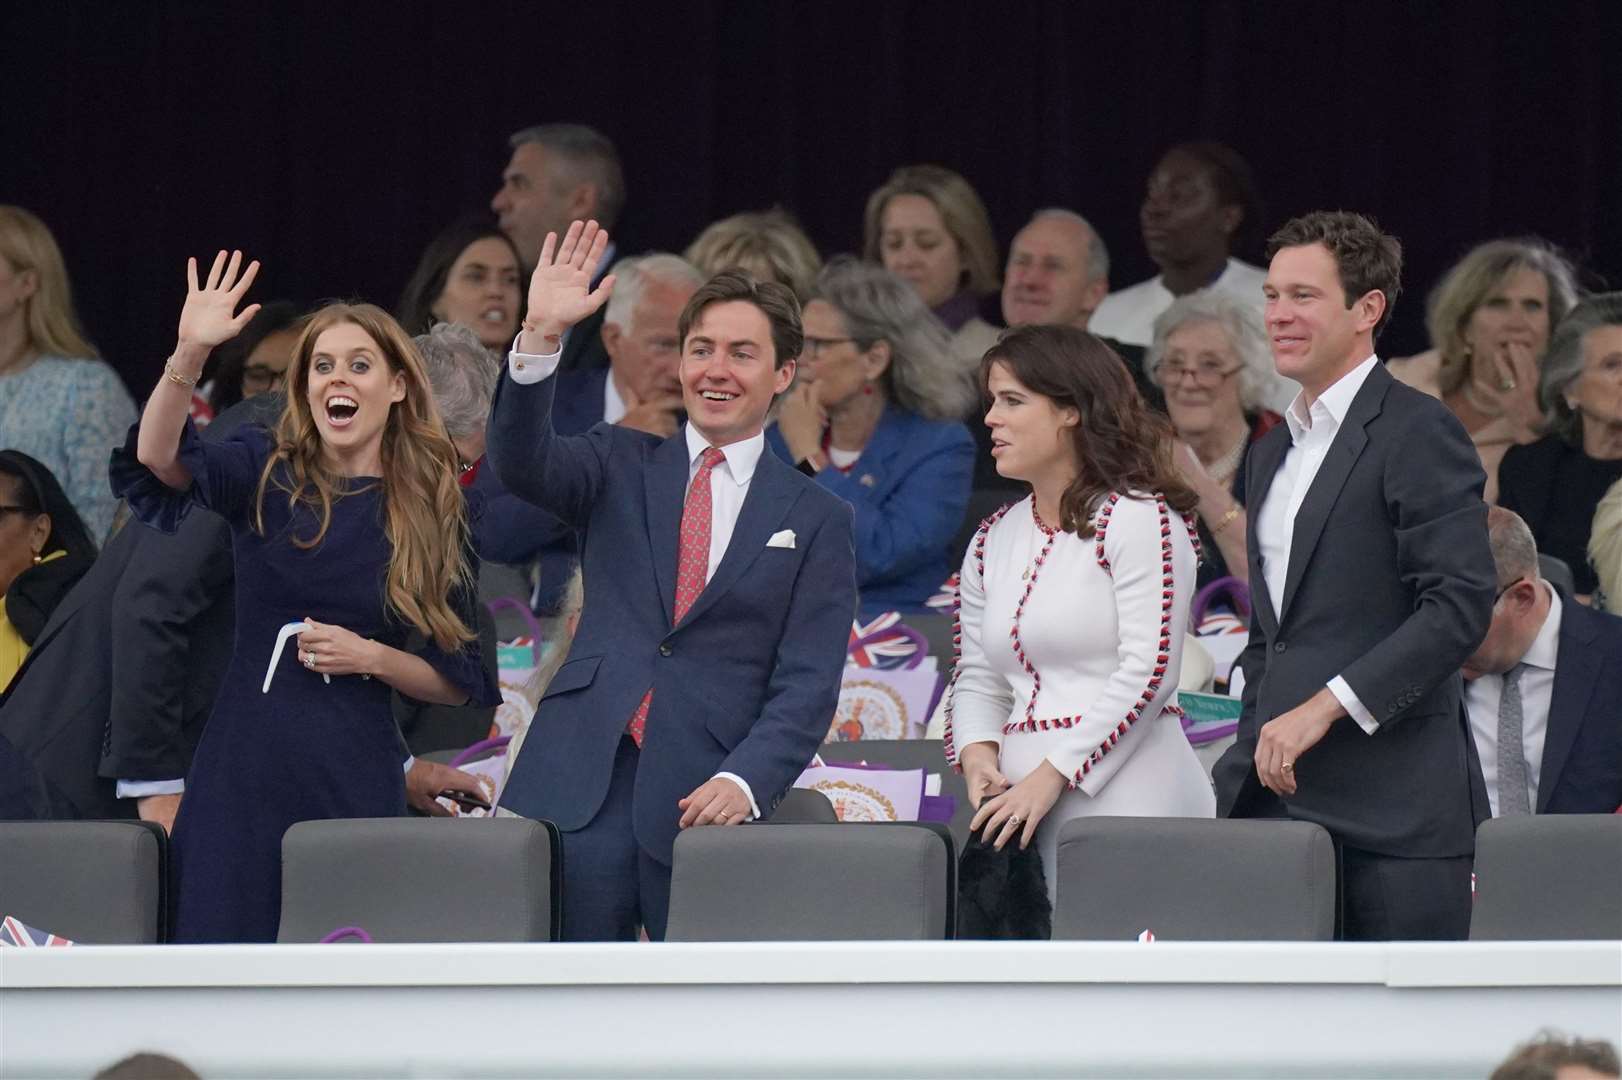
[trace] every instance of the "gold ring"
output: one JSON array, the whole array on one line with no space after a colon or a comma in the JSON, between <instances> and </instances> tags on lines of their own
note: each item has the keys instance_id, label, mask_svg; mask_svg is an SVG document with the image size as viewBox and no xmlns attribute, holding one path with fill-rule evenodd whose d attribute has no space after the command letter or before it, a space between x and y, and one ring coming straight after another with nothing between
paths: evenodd
<instances>
[{"instance_id":1,"label":"gold ring","mask_svg":"<svg viewBox=\"0 0 1622 1080\"><path fill-rule=\"evenodd\" d=\"M1284 762L1281 766L1282 771L1287 772L1293 772L1294 765L1293 762Z\"/></svg>"},{"instance_id":2,"label":"gold ring","mask_svg":"<svg viewBox=\"0 0 1622 1080\"><path fill-rule=\"evenodd\" d=\"M1508 392L1515 390L1517 385L1515 381L1506 379L1501 381L1500 385L1501 391Z\"/></svg>"}]
</instances>

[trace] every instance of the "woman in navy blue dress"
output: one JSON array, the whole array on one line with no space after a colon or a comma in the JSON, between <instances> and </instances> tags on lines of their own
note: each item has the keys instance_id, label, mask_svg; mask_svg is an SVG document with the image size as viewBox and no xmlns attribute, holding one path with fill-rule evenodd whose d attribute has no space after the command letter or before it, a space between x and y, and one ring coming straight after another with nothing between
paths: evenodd
<instances>
[{"instance_id":1,"label":"woman in navy blue dress","mask_svg":"<svg viewBox=\"0 0 1622 1080\"><path fill-rule=\"evenodd\" d=\"M296 821L403 815L405 748L390 711L390 690L430 703L493 705L500 699L480 663L473 623L468 515L456 477L456 454L433 405L429 385L413 344L389 315L370 305L329 305L309 318L290 368L287 405L273 432L253 427L220 443L203 444L187 419L191 387L210 350L239 332L259 305L234 313L259 266L220 252L205 284L199 286L194 259L176 347L129 443L113 460L113 485L146 524L171 530L195 503L222 514L233 526L237 611L233 658L190 771L172 839L178 888L173 939L184 942L274 941L280 916L282 834ZM305 624L278 654L278 632L291 623ZM416 653L402 651L414 627L429 639Z\"/></svg>"}]
</instances>

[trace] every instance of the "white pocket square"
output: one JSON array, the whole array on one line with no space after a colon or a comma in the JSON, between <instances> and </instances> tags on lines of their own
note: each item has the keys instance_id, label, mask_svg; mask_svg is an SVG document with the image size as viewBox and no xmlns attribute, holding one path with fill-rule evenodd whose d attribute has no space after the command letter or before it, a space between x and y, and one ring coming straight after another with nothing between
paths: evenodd
<instances>
[{"instance_id":1,"label":"white pocket square","mask_svg":"<svg viewBox=\"0 0 1622 1080\"><path fill-rule=\"evenodd\" d=\"M794 549L796 545L796 539L794 531L790 529L785 529L773 534L769 539L766 546L772 548Z\"/></svg>"}]
</instances>

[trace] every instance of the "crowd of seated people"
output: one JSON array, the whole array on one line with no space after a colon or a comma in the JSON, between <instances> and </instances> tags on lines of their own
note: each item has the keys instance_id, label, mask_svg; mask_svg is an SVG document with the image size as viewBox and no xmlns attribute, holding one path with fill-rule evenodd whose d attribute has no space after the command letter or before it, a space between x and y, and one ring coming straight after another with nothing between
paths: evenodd
<instances>
[{"instance_id":1,"label":"crowd of seated people","mask_svg":"<svg viewBox=\"0 0 1622 1080\"><path fill-rule=\"evenodd\" d=\"M544 124L514 133L490 215L461 218L429 239L394 308L248 303L253 270L234 258L192 278L177 351L146 395L145 414L79 327L62 255L45 224L22 207L0 206L0 812L14 818L137 816L176 827L194 863L246 843L253 874L185 884L195 940L264 936L274 905L197 921L200 906L233 903L271 881L265 836L300 816L446 811L434 796L473 779L415 755L474 743L488 730L496 683L494 622L473 601L480 563L509 567L552 650L529 690L552 697L587 688L568 650L595 589L582 570L586 521L530 499L485 434L527 364L547 364L550 432L601 457L692 435L692 408L766 396L761 448L848 511L857 618L918 614L954 579L969 613L945 753L971 775L977 830L1051 850L1056 827L1037 833L1037 819L1112 812L1099 792L1131 752L1133 723L1165 783L1113 787L1119 806L1209 816L1210 778L1191 775L1163 688L1175 685L1178 634L1160 626L1132 653L1130 628L1089 613L1155 608L1163 578L1167 618L1186 620L1188 595L1221 580L1282 616L1305 571L1278 561L1283 523L1330 513L1327 498L1270 486L1338 468L1312 433L1341 429L1352 405L1297 379L1335 367L1318 355L1292 360L1281 325L1317 326L1317 301L1373 343L1398 293L1333 248L1326 293L1245 262L1264 219L1250 167L1230 147L1195 141L1168 148L1150 173L1138 221L1155 277L1112 289L1110 254L1087 216L1066 206L1006 207L1022 223L1001 255L987 207L967 177L934 163L900 166L866 200L859 255L824 255L787 209L736 212L699 229L681 256L609 240L629 195L617 147L583 124ZM1497 574L1488 623L1485 558L1461 570L1458 595L1481 608L1479 648L1456 666L1472 735L1476 815L1611 811L1622 807L1622 721L1613 710L1569 710L1568 680L1613 704L1622 686L1622 293L1582 294L1578 269L1550 243L1496 239L1471 249L1428 294L1429 351L1383 365L1448 437L1457 426L1477 457L1447 465L1482 474L1468 511ZM270 574L312 607L270 609L302 623L279 679L364 674L377 682L353 700L389 734L348 749L367 758L371 790L346 802L291 782L269 802L229 790L241 758L202 743L210 707L263 677L269 648L232 661L232 627L257 650L269 613L235 611L236 595L273 595ZM748 303L764 312L783 387L684 376L708 283L743 272ZM1094 702L1128 691L1148 704L1077 753ZM1435 509L1397 475L1389 507L1398 533ZM1505 695L1526 706L1524 747L1498 747ZM1260 785L1288 798L1293 758L1255 761ZM1363 723L1358 692L1331 684L1346 726ZM314 614L333 602L367 625L356 634ZM706 574L722 574L731 521L717 528ZM318 584L357 586L356 565L382 585L347 598ZM590 251L565 252L584 221L602 226ZM536 296L580 317L537 323ZM690 540L685 502L666 507ZM771 794L746 789L750 818ZM1144 666L1149 691L1119 681Z\"/></svg>"}]
</instances>

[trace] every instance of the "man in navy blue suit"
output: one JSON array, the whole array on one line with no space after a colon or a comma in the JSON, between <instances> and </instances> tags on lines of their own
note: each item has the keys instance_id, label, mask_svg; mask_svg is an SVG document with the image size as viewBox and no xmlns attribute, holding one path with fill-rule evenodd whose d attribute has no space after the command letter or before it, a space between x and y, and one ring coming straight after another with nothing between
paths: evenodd
<instances>
[{"instance_id":1,"label":"man in navy blue suit","mask_svg":"<svg viewBox=\"0 0 1622 1080\"><path fill-rule=\"evenodd\" d=\"M1496 507L1489 510L1488 527L1499 591L1487 637L1463 665L1466 709L1479 760L1480 776L1493 817L1529 813L1613 813L1622 803L1622 619L1588 608L1561 593L1540 576L1534 539L1526 523L1512 511Z\"/></svg>"},{"instance_id":2,"label":"man in navy blue suit","mask_svg":"<svg viewBox=\"0 0 1622 1080\"><path fill-rule=\"evenodd\" d=\"M680 383L689 423L668 439L604 423L579 436L560 436L550 420L560 342L567 328L599 309L614 285L612 274L593 289L591 281L608 239L595 223L573 223L560 244L549 234L530 284L528 315L498 389L488 436L490 460L506 488L582 530L586 604L569 656L550 683L501 800L518 815L551 820L564 832L564 937L573 940L628 940L643 926L654 940L662 939L668 910L672 845L681 828L737 825L772 812L824 737L834 714L856 595L851 511L847 505L765 450L763 427L772 400L791 383L803 341L798 305L789 289L733 271L717 275L694 295L679 319Z\"/></svg>"},{"instance_id":3,"label":"man in navy blue suit","mask_svg":"<svg viewBox=\"0 0 1622 1080\"><path fill-rule=\"evenodd\" d=\"M679 429L682 406L677 325L686 303L706 279L695 267L673 254L656 252L621 260L614 268L615 284L602 321L601 336L610 366L558 372L551 413L553 430L561 435L583 434L597 423L608 422L667 438ZM557 615L579 560L579 536L574 528L505 490L492 470L481 469L472 485L487 500L479 536L481 557L488 561L521 565L540 562L533 606L539 616Z\"/></svg>"}]
</instances>

